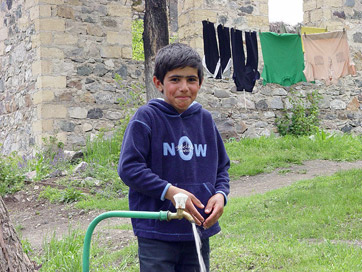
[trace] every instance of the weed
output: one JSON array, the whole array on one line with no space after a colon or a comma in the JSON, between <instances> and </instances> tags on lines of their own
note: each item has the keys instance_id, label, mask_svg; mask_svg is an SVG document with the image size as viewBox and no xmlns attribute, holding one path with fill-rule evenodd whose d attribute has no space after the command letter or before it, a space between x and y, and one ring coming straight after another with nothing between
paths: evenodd
<instances>
[{"instance_id":1,"label":"weed","mask_svg":"<svg viewBox=\"0 0 362 272\"><path fill-rule=\"evenodd\" d=\"M132 59L140 61L144 61L144 55L143 40L142 36L143 34L144 24L142 19L137 19L139 20L133 20L132 23Z\"/></svg>"},{"instance_id":2,"label":"weed","mask_svg":"<svg viewBox=\"0 0 362 272\"><path fill-rule=\"evenodd\" d=\"M317 91L314 91L306 97L306 102L300 96L298 97L294 91L288 98L292 106L290 113L285 110L285 112L283 116L276 119L276 125L281 136L288 135L288 134L298 136L310 135L317 131L319 125L319 121L318 117L319 113L319 109L318 104L321 98Z\"/></svg>"},{"instance_id":3,"label":"weed","mask_svg":"<svg viewBox=\"0 0 362 272\"><path fill-rule=\"evenodd\" d=\"M19 191L24 186L25 174L25 168L21 166L23 162L23 158L19 156L15 151L7 157L0 156L0 196L4 195L8 193L13 193Z\"/></svg>"},{"instance_id":4,"label":"weed","mask_svg":"<svg viewBox=\"0 0 362 272\"><path fill-rule=\"evenodd\" d=\"M52 203L69 203L76 202L84 198L83 193L80 191L71 187L69 187L64 190L60 190L56 188L52 188L48 185L43 191L39 193L39 199L46 199L50 201Z\"/></svg>"}]
</instances>

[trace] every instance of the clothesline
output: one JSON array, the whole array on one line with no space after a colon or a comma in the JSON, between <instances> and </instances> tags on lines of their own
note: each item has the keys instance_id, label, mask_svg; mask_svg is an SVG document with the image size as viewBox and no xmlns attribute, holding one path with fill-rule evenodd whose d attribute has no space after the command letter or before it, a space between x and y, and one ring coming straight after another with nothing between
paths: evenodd
<instances>
[{"instance_id":1,"label":"clothesline","mask_svg":"<svg viewBox=\"0 0 362 272\"><path fill-rule=\"evenodd\" d=\"M313 81L317 79L325 80L326 84L334 83L340 77L350 74L356 74L354 66L350 59L346 31L344 27L342 31L328 32L327 28L302 27L298 30L298 34L292 33L284 33L280 34L273 32L264 32L258 31L260 40L264 63L262 75L264 85L267 83L277 83L284 86L288 86L303 81ZM233 61L233 79L238 91L247 91L251 93L256 81L261 77L257 70L258 64L258 56L256 31L244 30L245 41L244 42L242 32L234 27L230 29L222 24L219 24L217 28L218 32L219 44L216 40L215 28L213 23L208 20L203 22L204 29L203 33L204 39L204 65L209 74L218 79L223 78L225 71L231 69L231 57ZM315 56L316 60L310 57L312 49L308 45L305 53L304 41L309 39L312 35L314 43L318 43L326 50L322 50ZM330 49L323 41L326 33L343 33L338 35L331 38L343 41L342 43L332 42L334 49ZM328 71L327 75L323 74L316 77L310 77L318 70L324 70ZM243 47L244 43L247 51L247 57L246 59ZM232 54L230 54L230 42L231 44ZM333 70L331 70L331 62L333 65ZM299 35L304 32L304 36ZM227 55L224 51L226 47ZM330 40L327 44L331 44ZM224 65L227 61L228 65Z\"/></svg>"}]
</instances>

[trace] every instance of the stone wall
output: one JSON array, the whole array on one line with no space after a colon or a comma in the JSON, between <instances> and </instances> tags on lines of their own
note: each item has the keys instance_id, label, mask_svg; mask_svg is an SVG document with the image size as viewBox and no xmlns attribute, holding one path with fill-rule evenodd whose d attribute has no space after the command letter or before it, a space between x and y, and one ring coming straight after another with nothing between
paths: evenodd
<instances>
[{"instance_id":1,"label":"stone wall","mask_svg":"<svg viewBox=\"0 0 362 272\"><path fill-rule=\"evenodd\" d=\"M143 64L132 60L132 49L131 24L133 19L142 18L143 1L111 0L90 1L86 0L9 0L1 2L0 19L0 133L1 153L8 154L12 151L27 153L42 145L42 137L53 135L65 143L67 148L84 145L87 137L93 137L101 128L112 129L123 117L123 112L117 101L126 97L134 84L143 82ZM323 96L320 105L322 127L330 131L362 133L361 124L362 81L359 72L357 76L342 78L338 84L327 86L322 82L296 84L290 87L283 87L276 84L263 85L258 81L252 93L235 92L232 79L217 80L206 78L197 100L211 111L224 138L257 137L276 133L275 119L291 106L288 99L293 89L303 97L315 89ZM172 32L178 30L178 40L189 44L203 56L202 19L242 30L269 31L268 12L268 0L177 0L169 0L170 19L178 13L178 21L170 27ZM304 24L309 26L326 27L330 30L347 29L353 62L360 72L362 64L361 47L362 42L361 15L361 1L347 0L304 0ZM114 79L116 72L123 78L121 86L117 85ZM263 69L263 60L259 46L259 71Z\"/></svg>"},{"instance_id":2,"label":"stone wall","mask_svg":"<svg viewBox=\"0 0 362 272\"><path fill-rule=\"evenodd\" d=\"M32 68L37 59L37 53L36 49L33 45L32 38L36 31L34 19L35 13L28 1L1 1L0 20L0 143L2 152L6 154L16 150L29 150L35 143L34 134L32 130L33 123L36 119L37 111L32 101L32 97L36 90L36 79L33 77Z\"/></svg>"},{"instance_id":3,"label":"stone wall","mask_svg":"<svg viewBox=\"0 0 362 272\"><path fill-rule=\"evenodd\" d=\"M2 5L0 20L0 55L1 59L0 80L0 116L1 120L0 139L2 143L2 153L8 154L13 151L28 151L42 145L42 138L53 134L69 148L79 145L84 145L86 138L95 134L102 128L113 128L122 115L118 101L127 94L127 88L133 81L143 81L143 64L132 60L132 41L131 30L132 14L130 1L118 1L106 0L98 1L76 0L38 0L10 1ZM118 87L114 79L115 72L125 79L122 88Z\"/></svg>"},{"instance_id":4,"label":"stone wall","mask_svg":"<svg viewBox=\"0 0 362 272\"><path fill-rule=\"evenodd\" d=\"M358 72L357 76L348 76L339 80L337 85L326 86L323 82L319 81L312 83L301 82L290 87L285 87L275 84L262 85L262 80L258 81L252 93L235 92L233 79L218 80L210 78L206 78L197 100L206 108L211 111L224 138L234 138L267 136L278 133L275 124L276 118L282 116L284 109L291 109L289 99L293 90L303 98L316 89L321 96L320 109L321 126L329 132L351 132L357 134L362 134L361 121L362 121L361 108L362 96L361 89L362 85L361 72ZM268 12L268 1L250 1L234 0L230 1L218 0L210 0L206 1L198 0L181 0L179 4L179 11L182 11L179 17L179 34L180 40L189 44L196 49L203 55L202 20L208 20L215 23L215 28L219 23L229 27L234 27L240 30L269 31ZM356 65L357 71L361 70L361 45L362 40L361 25L361 1L323 0L304 0L304 26L327 27L330 31L346 29L348 33L348 37L353 61ZM263 60L259 44L259 72L263 70Z\"/></svg>"}]
</instances>

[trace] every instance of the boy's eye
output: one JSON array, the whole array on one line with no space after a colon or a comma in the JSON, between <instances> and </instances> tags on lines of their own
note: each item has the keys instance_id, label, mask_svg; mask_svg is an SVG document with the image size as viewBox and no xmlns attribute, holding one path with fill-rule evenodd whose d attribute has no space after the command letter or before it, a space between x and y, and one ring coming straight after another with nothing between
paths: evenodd
<instances>
[{"instance_id":1,"label":"boy's eye","mask_svg":"<svg viewBox=\"0 0 362 272\"><path fill-rule=\"evenodd\" d=\"M193 82L197 81L197 78L192 78L194 77L188 79L189 82Z\"/></svg>"}]
</instances>

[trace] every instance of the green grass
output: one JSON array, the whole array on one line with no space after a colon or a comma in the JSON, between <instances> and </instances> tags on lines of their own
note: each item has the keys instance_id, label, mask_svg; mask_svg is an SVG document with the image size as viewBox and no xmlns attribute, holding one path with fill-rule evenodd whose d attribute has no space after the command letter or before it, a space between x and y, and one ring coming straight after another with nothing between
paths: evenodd
<instances>
[{"instance_id":1,"label":"green grass","mask_svg":"<svg viewBox=\"0 0 362 272\"><path fill-rule=\"evenodd\" d=\"M222 233L212 238L211 242L212 251L211 255L212 271L247 271L252 269L256 271L362 271L362 251L361 246L355 246L347 243L357 241L362 242L362 170L353 170L346 172L341 172L331 177L316 178L312 180L299 182L291 186L264 194L243 198L235 198L230 200L220 221L222 228Z\"/></svg>"},{"instance_id":2,"label":"green grass","mask_svg":"<svg viewBox=\"0 0 362 272\"><path fill-rule=\"evenodd\" d=\"M331 177L299 182L291 186L264 194L243 198L230 199L220 223L223 229L222 233L212 238L211 271L355 271L362 271L360 262L362 258L361 247L353 246L353 240L361 242L362 232L361 171L350 171L337 174ZM241 176L269 172L279 167L286 167L292 164L300 164L306 160L322 159L341 161L362 160L362 138L349 135L328 137L324 135L316 135L313 141L307 137L274 137L254 139L245 139L224 143L232 163L229 173L232 179L237 179ZM127 189L117 176L116 170L121 136L107 138L101 135L95 141L86 143L85 160L91 165L90 170L83 172L84 178L89 176L101 182L101 190L97 189L94 194L83 197L70 186L79 186L79 182L64 178L64 183L69 185L66 191L46 189L43 196L51 200L67 202L76 201L75 206L80 209L128 210L127 197L120 198L119 194L127 195ZM43 265L42 271L79 271L84 234L76 230L59 240L52 238L44 248L45 255L36 257ZM91 266L92 271L138 271L137 246L134 242L121 250L110 252L107 246L100 247L96 242L92 244ZM10 167L19 164L19 159L0 158L0 165L7 167L0 168L0 176L6 186L6 192L13 192L13 184L18 189L22 181L21 177L23 173ZM83 185L93 192L92 184ZM32 255L31 248L27 245L27 251ZM14 184L12 176L16 177ZM286 173L287 169L279 172Z\"/></svg>"},{"instance_id":3,"label":"green grass","mask_svg":"<svg viewBox=\"0 0 362 272\"><path fill-rule=\"evenodd\" d=\"M223 232L211 238L211 271L326 271L362 271L362 249L360 245L362 241L362 170L340 171L331 177L322 177L298 182L290 186L263 194L242 198L230 198L220 222ZM100 248L97 242L92 243L90 265L91 271L138 271L137 245L134 241L128 246L116 252L110 252L107 247ZM47 260L41 271L77 271L82 252L83 235L76 232L58 243L54 239L49 247L54 249L52 254L46 249ZM76 270L53 270L60 267L72 268ZM353 244L359 241L359 246ZM130 227L120 226L121 229ZM63 245L71 242L71 245Z\"/></svg>"},{"instance_id":4,"label":"green grass","mask_svg":"<svg viewBox=\"0 0 362 272\"><path fill-rule=\"evenodd\" d=\"M352 161L362 159L362 138L348 135L336 136L325 139L321 139L317 137L314 141L307 137L294 137L290 136L280 137L263 137L256 139L249 138L238 141L232 141L225 143L226 150L231 160L231 166L229 172L232 179L236 179L241 176L250 175L254 175L266 172L270 172L276 168L289 166L291 164L300 164L304 161L309 160L319 159L341 161Z\"/></svg>"}]
</instances>

